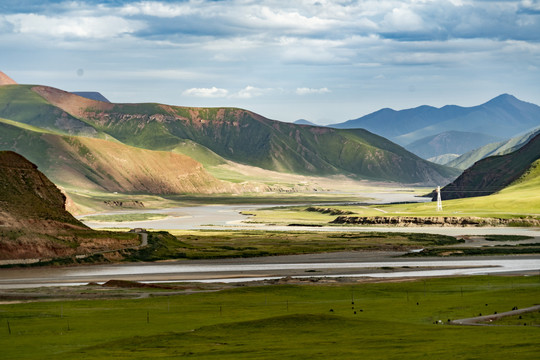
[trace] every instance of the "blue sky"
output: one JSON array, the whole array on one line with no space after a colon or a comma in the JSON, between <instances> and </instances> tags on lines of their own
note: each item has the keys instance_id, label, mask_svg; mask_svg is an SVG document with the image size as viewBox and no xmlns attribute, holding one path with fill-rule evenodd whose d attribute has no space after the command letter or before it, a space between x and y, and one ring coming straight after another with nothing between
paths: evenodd
<instances>
[{"instance_id":1,"label":"blue sky","mask_svg":"<svg viewBox=\"0 0 540 360\"><path fill-rule=\"evenodd\" d=\"M482 103L502 93L510 93L523 100L540 104L540 1L394 0L366 1L340 0L260 0L125 1L121 0L89 1L1 0L0 5L0 69L20 83L44 84L70 91L99 91L113 102L154 102L190 106L232 106L246 108L273 119L288 121L304 118L320 124L335 123L358 117L385 107L400 109L423 105L442 106L448 104L470 106Z\"/></svg>"}]
</instances>

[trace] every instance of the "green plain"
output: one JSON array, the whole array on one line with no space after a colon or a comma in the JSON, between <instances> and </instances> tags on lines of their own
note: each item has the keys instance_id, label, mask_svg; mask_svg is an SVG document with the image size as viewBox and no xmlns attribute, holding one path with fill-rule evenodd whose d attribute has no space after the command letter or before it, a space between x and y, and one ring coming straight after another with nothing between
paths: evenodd
<instances>
[{"instance_id":1,"label":"green plain","mask_svg":"<svg viewBox=\"0 0 540 360\"><path fill-rule=\"evenodd\" d=\"M454 200L446 200L442 199L443 211L436 211L436 202L397 204L364 206L358 205L330 206L339 210L354 212L353 216L445 216L462 217L466 216L496 218L527 218L540 219L540 169L540 160L537 160L531 167L519 180L495 194ZM306 206L266 209L250 211L254 216L250 221L263 223L286 224L293 222L300 223L325 225L337 217L332 215L306 211Z\"/></svg>"},{"instance_id":2,"label":"green plain","mask_svg":"<svg viewBox=\"0 0 540 360\"><path fill-rule=\"evenodd\" d=\"M56 301L0 305L2 359L168 359L189 357L200 359L503 359L537 359L540 329L532 326L462 326L446 325L447 319L456 319L507 311L516 306L522 308L538 303L540 296L540 282L538 276L522 277L477 276L471 277L428 279L408 282L354 284L243 286L228 290L187 295L155 296L137 299ZM93 287L85 286L80 290L91 292ZM443 321L442 325L433 324L439 320ZM154 295L167 295L161 291Z\"/></svg>"},{"instance_id":3,"label":"green plain","mask_svg":"<svg viewBox=\"0 0 540 360\"><path fill-rule=\"evenodd\" d=\"M329 252L352 251L400 251L405 252L410 249L446 246L458 244L462 241L450 236L426 234L400 233L352 233L330 232L288 231L225 231L198 230L194 231L171 231L175 236L165 232L149 232L148 237L148 247L133 251L127 259L133 261L152 261L168 259L214 259L303 254L311 254Z\"/></svg>"}]
</instances>

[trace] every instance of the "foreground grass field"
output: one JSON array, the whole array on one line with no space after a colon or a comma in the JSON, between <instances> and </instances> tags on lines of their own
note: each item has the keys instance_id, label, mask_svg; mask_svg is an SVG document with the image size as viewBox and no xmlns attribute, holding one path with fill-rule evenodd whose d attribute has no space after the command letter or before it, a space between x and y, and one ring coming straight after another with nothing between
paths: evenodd
<instances>
[{"instance_id":1,"label":"foreground grass field","mask_svg":"<svg viewBox=\"0 0 540 360\"><path fill-rule=\"evenodd\" d=\"M509 310L516 306L521 308L537 304L540 298L540 280L538 276L522 277L479 277L449 278L390 283L286 285L244 287L216 292L163 296L167 292L158 292L145 298L116 300L80 300L0 305L0 323L3 329L0 344L2 359L150 359L190 357L200 359L360 359L537 359L540 340L540 328L531 323L507 326L456 326L433 323ZM93 292L92 287L84 286L80 292Z\"/></svg>"}]
</instances>

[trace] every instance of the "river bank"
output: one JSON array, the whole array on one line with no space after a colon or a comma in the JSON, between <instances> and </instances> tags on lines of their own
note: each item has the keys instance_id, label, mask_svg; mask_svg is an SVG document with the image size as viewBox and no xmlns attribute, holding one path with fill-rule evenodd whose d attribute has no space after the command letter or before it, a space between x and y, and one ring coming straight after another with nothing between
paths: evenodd
<instances>
[{"instance_id":1,"label":"river bank","mask_svg":"<svg viewBox=\"0 0 540 360\"><path fill-rule=\"evenodd\" d=\"M403 252L343 252L239 259L196 260L186 261L179 260L148 263L128 263L56 268L3 269L0 273L0 289L82 285L93 282L102 283L112 279L138 281L148 283L171 282L198 282L227 283L279 279L288 277L301 279L314 278L379 278L396 279L403 278L491 274L537 274L540 269L540 255L509 256L429 258L416 259L394 258Z\"/></svg>"}]
</instances>

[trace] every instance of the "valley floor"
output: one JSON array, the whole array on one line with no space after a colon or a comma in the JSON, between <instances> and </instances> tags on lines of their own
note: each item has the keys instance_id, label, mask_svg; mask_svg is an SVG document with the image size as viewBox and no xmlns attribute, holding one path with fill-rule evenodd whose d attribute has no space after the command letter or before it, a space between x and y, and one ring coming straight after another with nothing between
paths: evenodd
<instances>
[{"instance_id":1,"label":"valley floor","mask_svg":"<svg viewBox=\"0 0 540 360\"><path fill-rule=\"evenodd\" d=\"M537 274L540 269L540 255L461 257L429 258L396 258L404 252L376 251L357 252L359 251L299 255L277 256L238 259L186 260L145 263L126 263L57 268L46 268L4 269L0 271L0 289L15 289L60 286L76 286L91 283L103 283L115 279L153 283L190 282L217 283L232 283L277 280L287 278L289 283L308 281L352 281L370 279L405 279L444 276L494 274Z\"/></svg>"}]
</instances>

